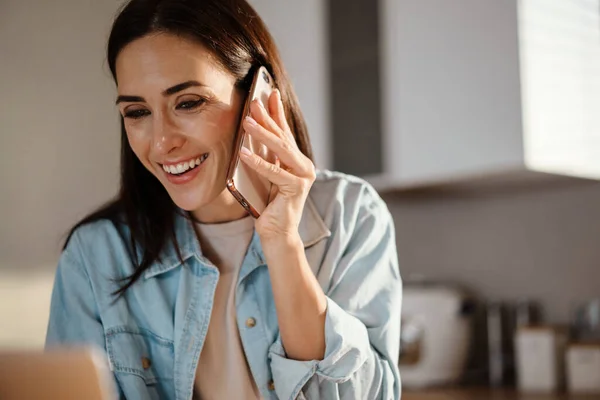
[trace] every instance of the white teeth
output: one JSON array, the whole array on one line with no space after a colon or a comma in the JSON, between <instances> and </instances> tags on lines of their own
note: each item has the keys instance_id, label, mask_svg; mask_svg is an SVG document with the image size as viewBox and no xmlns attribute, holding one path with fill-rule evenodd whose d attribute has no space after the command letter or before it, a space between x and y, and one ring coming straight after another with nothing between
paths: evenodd
<instances>
[{"instance_id":1,"label":"white teeth","mask_svg":"<svg viewBox=\"0 0 600 400\"><path fill-rule=\"evenodd\" d=\"M180 174L201 164L208 156L208 154L205 154L199 157L194 160L187 161L176 165L171 165L169 166L163 165L163 169L167 172L173 174Z\"/></svg>"}]
</instances>

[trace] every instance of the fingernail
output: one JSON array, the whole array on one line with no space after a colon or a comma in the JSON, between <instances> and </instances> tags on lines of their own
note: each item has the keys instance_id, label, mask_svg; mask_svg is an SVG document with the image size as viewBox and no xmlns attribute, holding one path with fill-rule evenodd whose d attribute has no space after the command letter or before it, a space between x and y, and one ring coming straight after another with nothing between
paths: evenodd
<instances>
[{"instance_id":1,"label":"fingernail","mask_svg":"<svg viewBox=\"0 0 600 400\"><path fill-rule=\"evenodd\" d=\"M280 93L279 89L275 89L276 95L279 101L281 101L281 91Z\"/></svg>"},{"instance_id":2,"label":"fingernail","mask_svg":"<svg viewBox=\"0 0 600 400\"><path fill-rule=\"evenodd\" d=\"M244 155L248 156L252 154L251 153L247 147L243 146L242 145L240 152Z\"/></svg>"},{"instance_id":3,"label":"fingernail","mask_svg":"<svg viewBox=\"0 0 600 400\"><path fill-rule=\"evenodd\" d=\"M248 116L245 119L247 123L253 126L256 126L257 124L257 123L252 117Z\"/></svg>"}]
</instances>

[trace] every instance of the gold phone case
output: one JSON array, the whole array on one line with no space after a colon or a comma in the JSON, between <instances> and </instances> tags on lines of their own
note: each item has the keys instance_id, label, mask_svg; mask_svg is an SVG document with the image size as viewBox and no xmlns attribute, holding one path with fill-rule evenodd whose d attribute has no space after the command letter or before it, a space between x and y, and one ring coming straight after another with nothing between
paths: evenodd
<instances>
[{"instance_id":1,"label":"gold phone case","mask_svg":"<svg viewBox=\"0 0 600 400\"><path fill-rule=\"evenodd\" d=\"M276 156L263 144L246 133L243 127L243 121L250 111L250 103L257 98L268 110L268 100L275 87L271 76L265 67L261 66L255 74L252 85L244 105L235 140L233 152L227 175L227 188L238 201L254 218L258 218L264 211L269 202L272 184L242 162L239 158L239 153L242 145L268 162L276 164Z\"/></svg>"}]
</instances>

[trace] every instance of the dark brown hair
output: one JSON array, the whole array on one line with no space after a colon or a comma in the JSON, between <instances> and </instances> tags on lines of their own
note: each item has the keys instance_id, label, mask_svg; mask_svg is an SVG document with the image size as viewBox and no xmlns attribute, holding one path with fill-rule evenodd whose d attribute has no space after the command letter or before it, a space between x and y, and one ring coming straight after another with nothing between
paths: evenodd
<instances>
[{"instance_id":1,"label":"dark brown hair","mask_svg":"<svg viewBox=\"0 0 600 400\"><path fill-rule=\"evenodd\" d=\"M131 0L123 6L113 24L108 43L107 54L108 64L116 84L118 80L115 67L117 56L126 45L149 34L158 33L174 34L184 39L197 41L210 51L218 62L235 77L238 87L248 91L254 70L263 65L268 69L281 93L288 123L302 152L312 160L312 153L306 125L295 94L285 71L274 41L263 22L252 7L244 0ZM158 260L161 251L170 241L179 250L175 234L174 219L178 210L161 183L143 166L130 147L121 117L121 177L120 190L116 198L75 225L69 233L65 246L76 229L85 224L104 219L112 221L130 244L132 261L136 267L134 273L124 279L125 283L117 293L122 294L137 281L144 271L154 262ZM139 260L138 251L142 254Z\"/></svg>"}]
</instances>

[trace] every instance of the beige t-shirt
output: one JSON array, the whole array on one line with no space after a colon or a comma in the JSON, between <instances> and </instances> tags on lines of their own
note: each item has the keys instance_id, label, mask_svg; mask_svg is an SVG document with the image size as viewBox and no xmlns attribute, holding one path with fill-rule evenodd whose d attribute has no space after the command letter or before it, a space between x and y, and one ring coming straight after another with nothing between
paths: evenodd
<instances>
[{"instance_id":1,"label":"beige t-shirt","mask_svg":"<svg viewBox=\"0 0 600 400\"><path fill-rule=\"evenodd\" d=\"M205 400L240 399L261 399L260 394L252 376L244 353L236 321L235 292L240 269L254 231L254 219L249 216L239 220L220 224L197 224L203 254L219 269L220 275L216 289L212 313L204 345L200 357L195 380L194 398Z\"/></svg>"}]
</instances>

